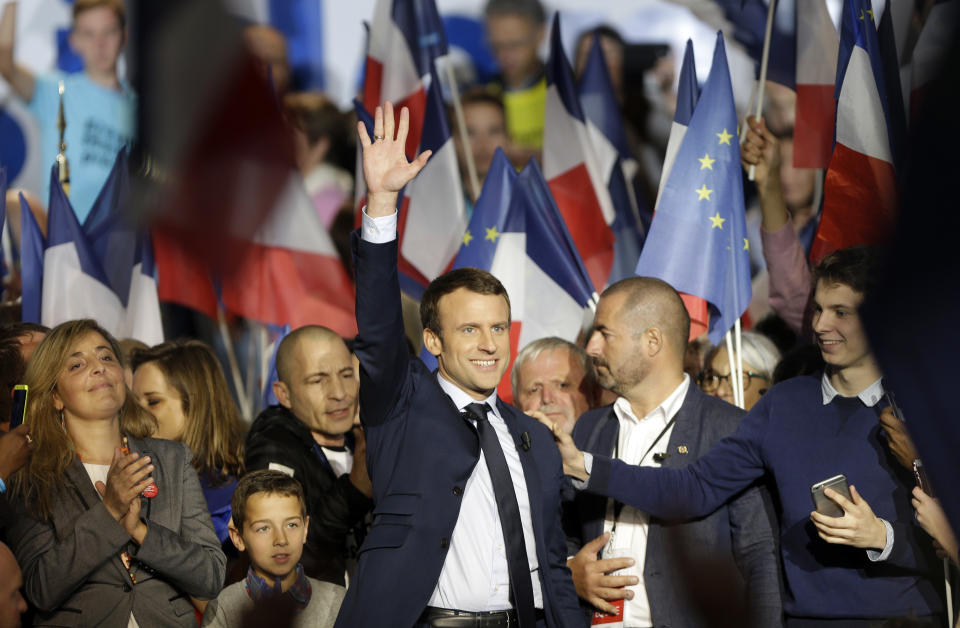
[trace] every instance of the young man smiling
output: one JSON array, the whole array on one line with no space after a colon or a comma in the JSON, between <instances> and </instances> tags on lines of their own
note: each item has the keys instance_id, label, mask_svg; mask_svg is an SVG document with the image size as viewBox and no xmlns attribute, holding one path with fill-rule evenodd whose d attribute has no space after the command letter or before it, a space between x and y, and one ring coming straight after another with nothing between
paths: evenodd
<instances>
[{"instance_id":1,"label":"young man smiling","mask_svg":"<svg viewBox=\"0 0 960 628\"><path fill-rule=\"evenodd\" d=\"M871 352L857 310L866 293L876 288L876 252L865 247L854 247L827 255L814 272L815 296L814 331L827 367L821 377L797 377L772 388L746 415L735 432L694 463L682 469L654 469L635 466L600 455L582 454L561 430L554 429L568 474L587 482L585 491L606 495L663 519L688 519L707 515L751 484L764 478L776 485L785 589L784 608L787 628L821 626L852 628L878 625L883 619L910 615L930 617L943 611L931 577L938 565L920 528L914 524L910 501L912 478L889 454L879 430L877 415L884 396L880 370ZM851 500L827 488L826 495L844 511L841 517L829 517L811 510L811 485L841 473L849 479Z\"/></svg>"},{"instance_id":2,"label":"young man smiling","mask_svg":"<svg viewBox=\"0 0 960 628\"><path fill-rule=\"evenodd\" d=\"M404 339L397 265L397 192L421 170L429 153L409 163L403 150L410 122L405 108L396 127L391 103L376 109L373 139L359 126L368 196L361 233L354 234L358 334L355 349L361 365L361 417L369 442L369 466L375 502L374 522L361 548L355 581L349 589L336 625L344 627L415 626L473 627L516 626L523 628L571 626L582 622L566 559L566 544L560 521L561 462L550 435L539 423L498 399L497 386L510 361L510 302L503 285L488 272L467 268L451 271L432 281L420 300L425 347L438 358L438 372L430 373L419 359L411 358Z\"/></svg>"}]
</instances>

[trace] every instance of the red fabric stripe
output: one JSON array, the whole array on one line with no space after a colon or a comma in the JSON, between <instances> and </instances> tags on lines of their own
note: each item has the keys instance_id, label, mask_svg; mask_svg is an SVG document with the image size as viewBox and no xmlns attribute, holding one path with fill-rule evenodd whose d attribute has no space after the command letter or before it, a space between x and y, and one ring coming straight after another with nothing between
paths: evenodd
<instances>
[{"instance_id":1,"label":"red fabric stripe","mask_svg":"<svg viewBox=\"0 0 960 628\"><path fill-rule=\"evenodd\" d=\"M195 256L189 248L185 247L179 234L174 229L155 227L152 231L152 239L157 270L158 297L160 301L176 303L199 311L214 319L217 315L217 300L208 269L202 260Z\"/></svg>"},{"instance_id":2,"label":"red fabric stripe","mask_svg":"<svg viewBox=\"0 0 960 628\"><path fill-rule=\"evenodd\" d=\"M797 168L828 168L833 148L835 121L837 105L834 99L834 85L797 85L796 112L794 135L793 165Z\"/></svg>"},{"instance_id":3,"label":"red fabric stripe","mask_svg":"<svg viewBox=\"0 0 960 628\"><path fill-rule=\"evenodd\" d=\"M593 283L598 292L606 285L613 262L614 235L605 220L586 166L582 164L548 180L548 184L569 231Z\"/></svg>"},{"instance_id":4,"label":"red fabric stripe","mask_svg":"<svg viewBox=\"0 0 960 628\"><path fill-rule=\"evenodd\" d=\"M382 79L384 67L382 63L373 57L367 56L366 60L362 100L364 107L370 115L374 115L375 107L380 104Z\"/></svg>"},{"instance_id":5,"label":"red fabric stripe","mask_svg":"<svg viewBox=\"0 0 960 628\"><path fill-rule=\"evenodd\" d=\"M683 301L691 320L689 340L692 341L709 330L709 311L707 301L699 297L685 293L679 293Z\"/></svg>"},{"instance_id":6,"label":"red fabric stripe","mask_svg":"<svg viewBox=\"0 0 960 628\"><path fill-rule=\"evenodd\" d=\"M344 337L354 336L357 332L354 313L354 289L340 260L334 257L245 242L242 261L230 276L224 278L222 285L222 298L226 307L237 314L267 323L281 325L289 323L292 329L309 324L325 325Z\"/></svg>"},{"instance_id":7,"label":"red fabric stripe","mask_svg":"<svg viewBox=\"0 0 960 628\"><path fill-rule=\"evenodd\" d=\"M498 386L497 392L499 397L508 403L513 403L514 399L511 378L511 374L516 356L518 352L519 344L522 328L522 321L512 321L510 329L510 358L508 366Z\"/></svg>"},{"instance_id":8,"label":"red fabric stripe","mask_svg":"<svg viewBox=\"0 0 960 628\"><path fill-rule=\"evenodd\" d=\"M822 217L811 250L811 261L815 263L834 250L860 244L879 244L885 241L892 231L897 215L897 189L895 171L890 163L865 155L838 143L836 147L826 176Z\"/></svg>"}]
</instances>

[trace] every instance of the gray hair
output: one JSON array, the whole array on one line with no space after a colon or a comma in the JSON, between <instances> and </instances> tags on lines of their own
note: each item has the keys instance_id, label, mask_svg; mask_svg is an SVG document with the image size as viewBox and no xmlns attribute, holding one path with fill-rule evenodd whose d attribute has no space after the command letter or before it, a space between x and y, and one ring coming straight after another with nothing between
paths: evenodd
<instances>
[{"instance_id":1,"label":"gray hair","mask_svg":"<svg viewBox=\"0 0 960 628\"><path fill-rule=\"evenodd\" d=\"M780 352L770 339L759 333L747 331L742 333L741 345L743 362L749 364L769 382L773 383L773 372L781 358ZM708 354L704 364L708 367L719 350L726 347L725 343L714 347Z\"/></svg>"},{"instance_id":2,"label":"gray hair","mask_svg":"<svg viewBox=\"0 0 960 628\"><path fill-rule=\"evenodd\" d=\"M583 348L567 340L557 337L545 337L533 341L526 345L517 355L511 373L511 382L515 396L518 390L519 372L525 363L538 357L543 353L561 349L567 349L580 365L590 388L592 388L593 380L593 369L590 368L589 359Z\"/></svg>"}]
</instances>

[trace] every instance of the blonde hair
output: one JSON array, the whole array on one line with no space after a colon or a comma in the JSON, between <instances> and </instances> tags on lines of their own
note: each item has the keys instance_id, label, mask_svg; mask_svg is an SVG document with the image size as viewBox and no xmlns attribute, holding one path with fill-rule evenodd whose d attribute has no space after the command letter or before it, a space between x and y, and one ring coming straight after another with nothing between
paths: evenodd
<instances>
[{"instance_id":1,"label":"blonde hair","mask_svg":"<svg viewBox=\"0 0 960 628\"><path fill-rule=\"evenodd\" d=\"M161 344L149 349L132 351L132 366L135 371L146 363L152 363L161 371L168 385L178 392L186 419L183 433L179 439L189 447L194 455L192 463L197 472L213 483L226 479L223 475L241 475L243 471L244 439L246 429L231 395L223 372L214 354L205 343L195 340L180 340Z\"/></svg>"},{"instance_id":2,"label":"blonde hair","mask_svg":"<svg viewBox=\"0 0 960 628\"><path fill-rule=\"evenodd\" d=\"M65 322L51 330L39 344L28 363L25 379L29 392L26 415L34 443L32 455L28 463L12 476L11 493L25 503L33 516L47 521L51 518L51 506L64 485L64 472L73 463L76 454L53 399L59 377L77 342L92 331L100 334L107 342L119 362L121 358L117 341L93 319L83 319ZM119 424L121 433L137 438L150 437L156 430L156 420L138 405L129 390L125 389L126 395L120 411Z\"/></svg>"}]
</instances>

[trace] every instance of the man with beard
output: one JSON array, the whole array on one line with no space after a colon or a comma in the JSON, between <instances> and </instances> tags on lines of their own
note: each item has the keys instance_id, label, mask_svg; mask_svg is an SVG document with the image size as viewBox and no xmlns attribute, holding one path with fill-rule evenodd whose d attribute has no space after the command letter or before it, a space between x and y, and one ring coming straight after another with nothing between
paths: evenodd
<instances>
[{"instance_id":1,"label":"man with beard","mask_svg":"<svg viewBox=\"0 0 960 628\"><path fill-rule=\"evenodd\" d=\"M621 616L625 627L676 626L705 626L710 624L691 603L684 568L671 554L670 537L682 541L694 562L709 561L740 580L731 585L746 592L750 625L779 626L782 617L775 541L766 492L754 485L705 518L672 525L624 503L589 493L578 492L567 527L571 569L578 595L594 609ZM594 364L599 385L619 395L613 405L587 412L575 425L572 436L578 448L648 467L685 467L736 429L744 411L701 392L682 368L691 321L676 290L658 279L634 276L611 285L600 298L587 351Z\"/></svg>"}]
</instances>

